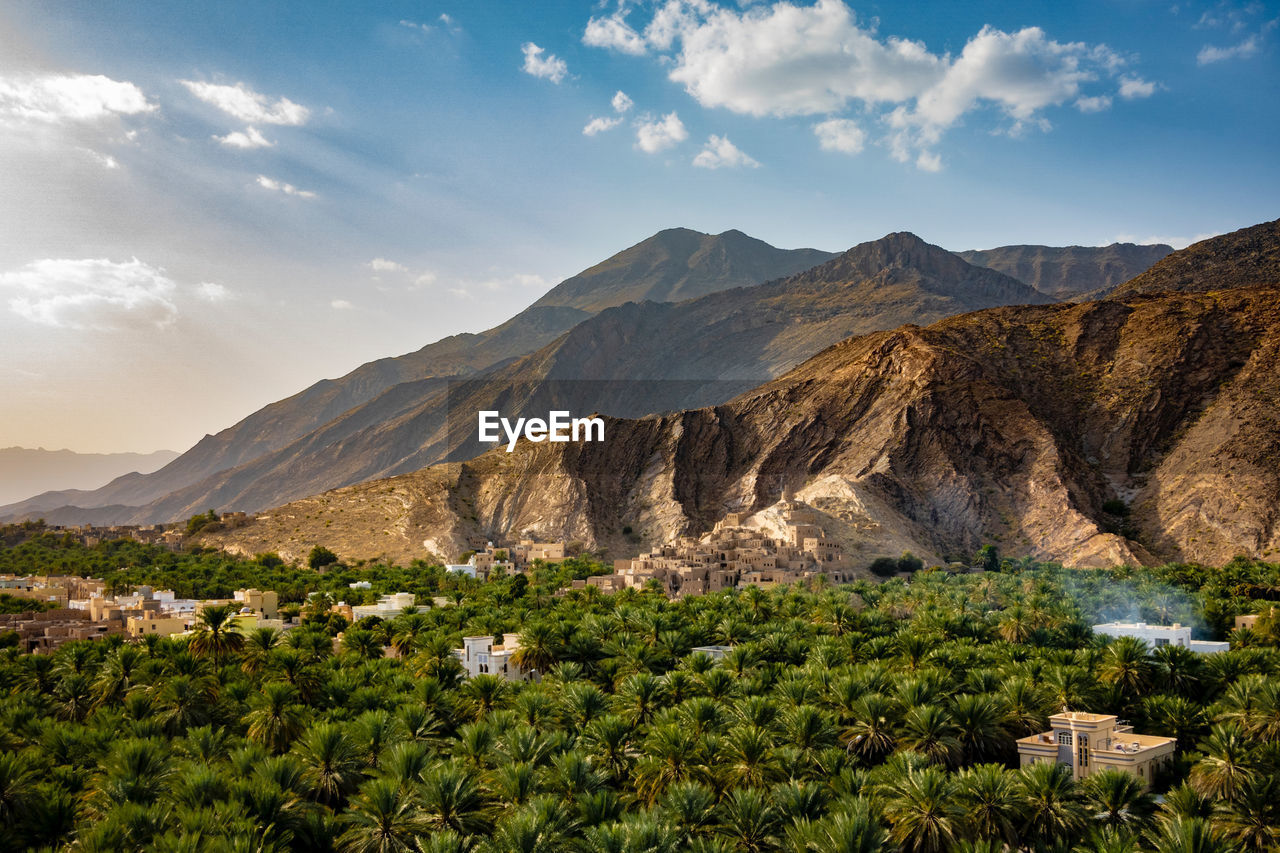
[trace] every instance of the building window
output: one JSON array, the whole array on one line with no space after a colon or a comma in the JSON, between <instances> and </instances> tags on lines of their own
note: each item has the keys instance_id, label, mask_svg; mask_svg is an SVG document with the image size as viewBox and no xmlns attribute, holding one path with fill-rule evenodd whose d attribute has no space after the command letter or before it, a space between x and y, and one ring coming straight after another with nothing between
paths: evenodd
<instances>
[{"instance_id":1,"label":"building window","mask_svg":"<svg viewBox=\"0 0 1280 853\"><path fill-rule=\"evenodd\" d=\"M1154 644L1157 648L1169 645L1169 640L1166 638L1154 638Z\"/></svg>"},{"instance_id":2,"label":"building window","mask_svg":"<svg viewBox=\"0 0 1280 853\"><path fill-rule=\"evenodd\" d=\"M1060 745L1072 745L1072 736L1070 732L1063 732L1061 731L1057 733L1057 743Z\"/></svg>"}]
</instances>

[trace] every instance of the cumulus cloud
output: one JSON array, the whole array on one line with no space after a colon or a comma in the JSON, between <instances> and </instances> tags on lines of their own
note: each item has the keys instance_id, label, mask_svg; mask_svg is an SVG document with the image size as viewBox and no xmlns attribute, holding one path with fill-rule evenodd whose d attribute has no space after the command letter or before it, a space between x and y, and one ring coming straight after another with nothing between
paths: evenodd
<instances>
[{"instance_id":1,"label":"cumulus cloud","mask_svg":"<svg viewBox=\"0 0 1280 853\"><path fill-rule=\"evenodd\" d=\"M291 184L275 180L264 175L258 175L256 181L257 184L265 189L305 199L313 199L318 196L315 192L300 189Z\"/></svg>"},{"instance_id":2,"label":"cumulus cloud","mask_svg":"<svg viewBox=\"0 0 1280 853\"><path fill-rule=\"evenodd\" d=\"M243 131L236 131L220 137L216 136L212 137L222 144L229 147L244 149L249 149L267 147L273 147L275 143L267 139L254 126L249 126Z\"/></svg>"},{"instance_id":3,"label":"cumulus cloud","mask_svg":"<svg viewBox=\"0 0 1280 853\"><path fill-rule=\"evenodd\" d=\"M674 110L660 119L642 121L636 125L637 134L636 147L646 153L657 153L672 147L687 139L688 132Z\"/></svg>"},{"instance_id":4,"label":"cumulus cloud","mask_svg":"<svg viewBox=\"0 0 1280 853\"><path fill-rule=\"evenodd\" d=\"M626 11L625 6L612 15L598 18L594 17L590 18L583 35L583 43L591 46L614 49L632 55L643 55L647 50L645 38L635 31L626 21Z\"/></svg>"},{"instance_id":5,"label":"cumulus cloud","mask_svg":"<svg viewBox=\"0 0 1280 853\"><path fill-rule=\"evenodd\" d=\"M1081 97L1076 100L1075 105L1082 113L1094 113L1103 111L1109 108L1112 104L1112 100L1109 96L1102 95L1098 96Z\"/></svg>"},{"instance_id":6,"label":"cumulus cloud","mask_svg":"<svg viewBox=\"0 0 1280 853\"><path fill-rule=\"evenodd\" d=\"M633 107L634 103L632 99L624 92L620 90L612 97L611 104L616 113L622 114L626 113Z\"/></svg>"},{"instance_id":7,"label":"cumulus cloud","mask_svg":"<svg viewBox=\"0 0 1280 853\"><path fill-rule=\"evenodd\" d=\"M384 258L379 257L372 260L367 264L369 268L375 272L382 273L401 273L408 272L408 268L397 262Z\"/></svg>"},{"instance_id":8,"label":"cumulus cloud","mask_svg":"<svg viewBox=\"0 0 1280 853\"><path fill-rule=\"evenodd\" d=\"M196 294L202 299L208 302L215 303L227 301L232 298L231 292L224 286L220 284L212 282L203 282L196 286Z\"/></svg>"},{"instance_id":9,"label":"cumulus cloud","mask_svg":"<svg viewBox=\"0 0 1280 853\"><path fill-rule=\"evenodd\" d=\"M1132 100L1133 99L1149 97L1155 93L1157 87L1155 83L1143 80L1139 78L1125 75L1120 77L1118 93L1123 98Z\"/></svg>"},{"instance_id":10,"label":"cumulus cloud","mask_svg":"<svg viewBox=\"0 0 1280 853\"><path fill-rule=\"evenodd\" d=\"M310 116L310 110L284 97L279 97L273 101L270 97L251 90L243 82L232 85L216 84L182 79L181 84L195 97L240 120L250 124L262 124L296 126L305 124Z\"/></svg>"},{"instance_id":11,"label":"cumulus cloud","mask_svg":"<svg viewBox=\"0 0 1280 853\"><path fill-rule=\"evenodd\" d=\"M545 54L545 50L534 43L528 42L522 45L522 52L524 56L523 72L538 78L547 79L556 84L560 83L567 74L567 65L564 61L553 54Z\"/></svg>"},{"instance_id":12,"label":"cumulus cloud","mask_svg":"<svg viewBox=\"0 0 1280 853\"><path fill-rule=\"evenodd\" d=\"M14 313L34 323L64 329L118 331L168 327L178 318L178 310L173 300L178 285L162 270L134 258L125 262L98 259L47 259L34 261L17 270L0 274L0 289L11 294L7 304Z\"/></svg>"},{"instance_id":13,"label":"cumulus cloud","mask_svg":"<svg viewBox=\"0 0 1280 853\"><path fill-rule=\"evenodd\" d=\"M74 74L55 74L39 76L0 76L0 116L51 123L93 121L112 116L136 115L153 111L157 106L148 102L143 92L132 83L116 80L100 75Z\"/></svg>"},{"instance_id":14,"label":"cumulus cloud","mask_svg":"<svg viewBox=\"0 0 1280 853\"><path fill-rule=\"evenodd\" d=\"M1028 128L1049 129L1042 111L1071 102L1086 110L1110 96L1110 80L1123 98L1144 97L1155 92L1155 84L1132 77L1118 80L1128 61L1104 45L1054 41L1038 26L1007 33L989 26L972 36L957 55L932 53L923 42L877 33L872 25L860 24L843 0L817 0L810 6L779 0L770 4L721 5L704 0L664 0L641 30L629 23L629 3L622 3L611 16L591 18L584 43L632 53L659 53L670 77L702 105L758 117L828 116L833 119L855 104L889 125L887 141L894 156L928 169L941 162L933 151L946 131L968 114L993 107L1003 116L1002 129L1014 135ZM818 136L820 145L835 133L834 126Z\"/></svg>"},{"instance_id":15,"label":"cumulus cloud","mask_svg":"<svg viewBox=\"0 0 1280 853\"><path fill-rule=\"evenodd\" d=\"M814 125L813 129L822 150L834 151L849 154L856 154L862 151L865 145L866 135L856 122L848 119L831 119Z\"/></svg>"},{"instance_id":16,"label":"cumulus cloud","mask_svg":"<svg viewBox=\"0 0 1280 853\"><path fill-rule=\"evenodd\" d=\"M740 150L726 137L711 135L705 146L695 157L692 162L694 166L709 169L716 169L728 167L743 167L756 168L760 166L758 162Z\"/></svg>"},{"instance_id":17,"label":"cumulus cloud","mask_svg":"<svg viewBox=\"0 0 1280 853\"><path fill-rule=\"evenodd\" d=\"M330 308L337 310L350 310L354 308L354 306L350 301L343 299L335 299L330 302Z\"/></svg>"},{"instance_id":18,"label":"cumulus cloud","mask_svg":"<svg viewBox=\"0 0 1280 853\"><path fill-rule=\"evenodd\" d=\"M621 124L622 119L615 117L610 118L606 117L597 118L593 117L584 127L582 131L584 135L591 136L614 129Z\"/></svg>"}]
</instances>

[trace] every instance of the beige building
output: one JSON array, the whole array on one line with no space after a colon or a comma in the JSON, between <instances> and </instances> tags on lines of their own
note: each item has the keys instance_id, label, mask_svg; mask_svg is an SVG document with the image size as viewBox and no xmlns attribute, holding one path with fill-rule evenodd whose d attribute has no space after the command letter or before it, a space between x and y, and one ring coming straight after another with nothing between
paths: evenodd
<instances>
[{"instance_id":1,"label":"beige building","mask_svg":"<svg viewBox=\"0 0 1280 853\"><path fill-rule=\"evenodd\" d=\"M127 632L130 637L137 638L149 635L164 636L171 636L183 633L188 630L188 619L184 617L160 614L153 611L147 611L137 616L130 616L127 621Z\"/></svg>"},{"instance_id":2,"label":"beige building","mask_svg":"<svg viewBox=\"0 0 1280 853\"><path fill-rule=\"evenodd\" d=\"M234 600L248 608L261 617L267 619L276 619L278 615L278 594L272 590L263 591L251 588L236 591L233 595Z\"/></svg>"},{"instance_id":3,"label":"beige building","mask_svg":"<svg viewBox=\"0 0 1280 853\"><path fill-rule=\"evenodd\" d=\"M1050 716L1050 731L1016 740L1021 766L1025 767L1038 762L1054 762L1071 766L1075 780L1108 769L1117 769L1138 777L1146 786L1150 786L1155 773L1172 762L1177 742L1172 738L1134 733L1131 726L1120 724L1116 716L1081 712L1065 712Z\"/></svg>"}]
</instances>

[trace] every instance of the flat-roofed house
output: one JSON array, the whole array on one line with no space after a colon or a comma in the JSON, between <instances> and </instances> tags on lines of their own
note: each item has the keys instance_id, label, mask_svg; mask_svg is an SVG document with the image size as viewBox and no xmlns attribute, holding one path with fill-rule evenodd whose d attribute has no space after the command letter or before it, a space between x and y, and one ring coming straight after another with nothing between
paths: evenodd
<instances>
[{"instance_id":1,"label":"flat-roofed house","mask_svg":"<svg viewBox=\"0 0 1280 853\"><path fill-rule=\"evenodd\" d=\"M1117 769L1138 777L1149 788L1155 773L1172 762L1177 742L1173 738L1134 733L1131 726L1122 723L1113 715L1068 711L1049 716L1050 731L1022 738L1016 741L1021 766L1025 767L1038 762L1053 762L1071 766L1076 779L1107 769Z\"/></svg>"}]
</instances>

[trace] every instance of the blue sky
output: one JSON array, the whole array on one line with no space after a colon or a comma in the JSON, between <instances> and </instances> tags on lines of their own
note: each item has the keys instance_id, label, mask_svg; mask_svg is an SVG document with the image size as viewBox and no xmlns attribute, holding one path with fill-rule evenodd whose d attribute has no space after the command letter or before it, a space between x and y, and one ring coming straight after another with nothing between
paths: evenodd
<instances>
[{"instance_id":1,"label":"blue sky","mask_svg":"<svg viewBox=\"0 0 1280 853\"><path fill-rule=\"evenodd\" d=\"M1280 186L1277 4L1162 2L1001 3L663 2L282 3L19 2L0 8L0 309L0 444L66 446L85 451L181 449L267 403L376 357L406 352L453 332L484 329L512 315L557 281L660 229L680 225L712 233L735 227L779 246L837 250L902 229L954 250L1018 243L1103 244L1117 240L1185 242L1276 217Z\"/></svg>"}]
</instances>

